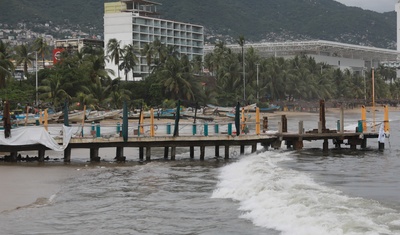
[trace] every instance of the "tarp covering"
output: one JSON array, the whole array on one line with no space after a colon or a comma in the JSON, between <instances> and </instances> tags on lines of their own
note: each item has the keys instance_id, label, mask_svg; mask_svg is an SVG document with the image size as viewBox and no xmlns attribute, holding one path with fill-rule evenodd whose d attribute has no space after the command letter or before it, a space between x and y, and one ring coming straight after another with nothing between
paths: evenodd
<instances>
[{"instance_id":1,"label":"tarp covering","mask_svg":"<svg viewBox=\"0 0 400 235\"><path fill-rule=\"evenodd\" d=\"M11 146L28 145L41 144L53 150L58 151L63 151L68 145L73 134L72 127L63 126L63 145L59 145L47 131L44 127L36 126L28 126L26 127L22 127L11 129L11 135L8 139L4 137L4 130L0 130L0 145L7 145Z\"/></svg>"}]
</instances>

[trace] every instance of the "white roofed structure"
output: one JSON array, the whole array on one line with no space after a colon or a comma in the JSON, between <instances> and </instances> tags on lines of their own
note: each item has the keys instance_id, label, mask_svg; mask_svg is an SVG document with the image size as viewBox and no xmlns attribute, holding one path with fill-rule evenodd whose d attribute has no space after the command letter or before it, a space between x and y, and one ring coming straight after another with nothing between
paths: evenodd
<instances>
[{"instance_id":1,"label":"white roofed structure","mask_svg":"<svg viewBox=\"0 0 400 235\"><path fill-rule=\"evenodd\" d=\"M400 53L396 50L385 49L373 47L362 46L335 42L320 40L316 40L314 41L304 41L282 42L245 44L245 49L252 47L258 52L261 57L270 57L274 56L279 57L292 57L296 55L307 55L315 58L316 62L322 62L344 69L348 68L354 71L362 71L369 68L378 66L381 62L388 61L396 61ZM238 44L226 45L236 53L241 53L241 48ZM204 49L205 54L212 52L215 46L206 46Z\"/></svg>"}]
</instances>

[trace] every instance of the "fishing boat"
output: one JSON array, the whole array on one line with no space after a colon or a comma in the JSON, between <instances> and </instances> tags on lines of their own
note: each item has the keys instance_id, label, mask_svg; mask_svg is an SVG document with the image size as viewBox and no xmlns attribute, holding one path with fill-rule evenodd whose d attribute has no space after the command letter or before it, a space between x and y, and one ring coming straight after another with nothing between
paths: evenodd
<instances>
[{"instance_id":1,"label":"fishing boat","mask_svg":"<svg viewBox=\"0 0 400 235\"><path fill-rule=\"evenodd\" d=\"M234 120L235 116L235 113L229 112L230 113L226 113L226 117L233 118ZM248 113L245 113L245 117L246 121L249 121L252 117L252 115ZM242 118L241 114L239 115L240 119Z\"/></svg>"},{"instance_id":2,"label":"fishing boat","mask_svg":"<svg viewBox=\"0 0 400 235\"><path fill-rule=\"evenodd\" d=\"M268 106L270 107L259 107L260 112L266 112L273 113L275 111L279 111L281 107L279 106L273 105Z\"/></svg>"},{"instance_id":3,"label":"fishing boat","mask_svg":"<svg viewBox=\"0 0 400 235\"><path fill-rule=\"evenodd\" d=\"M123 111L123 109L115 109L117 110L104 111L100 113L103 115L104 115L104 119L119 119Z\"/></svg>"}]
</instances>

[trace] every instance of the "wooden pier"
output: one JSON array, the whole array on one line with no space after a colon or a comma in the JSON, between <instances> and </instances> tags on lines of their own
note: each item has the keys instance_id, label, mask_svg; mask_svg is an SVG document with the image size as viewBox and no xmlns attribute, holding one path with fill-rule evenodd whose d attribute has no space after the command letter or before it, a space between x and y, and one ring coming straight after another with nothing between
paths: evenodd
<instances>
[{"instance_id":1,"label":"wooden pier","mask_svg":"<svg viewBox=\"0 0 400 235\"><path fill-rule=\"evenodd\" d=\"M199 160L204 160L206 147L215 149L215 157L221 157L220 150L222 147L224 151L223 155L225 159L229 159L230 148L234 146L240 147L240 154L244 154L246 146L251 146L251 152L255 152L259 144L267 149L269 148L280 149L283 142L288 149L301 150L303 147L303 141L322 141L322 151L329 151L329 141L331 141L337 149L342 148L342 145L348 145L351 149L356 150L358 145L361 148L367 148L367 139L374 138L378 138L380 134L373 132L364 132L356 130L349 132L343 130L343 113L341 116L341 124L339 130L330 130L325 128L325 112L321 111L318 125L318 129L305 132L303 127L303 123L299 122L298 132L294 133L287 132L287 120L285 115L283 115L279 124L279 130L273 133L265 132L268 128L268 118L264 118L262 126L258 116L256 123L256 131L252 134L246 134L242 133L238 136L232 133L219 133L212 135L186 135L174 136L170 135L156 136L129 136L126 138L117 135L105 137L92 136L83 138L72 138L64 152L64 162L71 162L71 149L90 149L90 161L95 162L100 161L99 152L99 148L115 148L116 152L115 157L116 161L124 161L128 158L124 153L124 148L139 148L137 159L142 160L150 161L152 156L151 152L152 148L164 148L164 159L168 159L175 160L176 154L176 148L188 148L190 154L190 158L194 158L194 152L195 148L199 148L200 152ZM10 153L5 160L12 161L18 161L18 152L25 151L38 151L38 161L41 162L45 160L45 152L48 148L39 144L34 145L24 145L18 146L4 145L0 145L0 152L8 152ZM384 144L380 142L378 148L384 150ZM324 110L323 102L320 109ZM58 140L61 145L63 140ZM128 156L130 159L136 156ZM261 127L265 131L260 131Z\"/></svg>"}]
</instances>

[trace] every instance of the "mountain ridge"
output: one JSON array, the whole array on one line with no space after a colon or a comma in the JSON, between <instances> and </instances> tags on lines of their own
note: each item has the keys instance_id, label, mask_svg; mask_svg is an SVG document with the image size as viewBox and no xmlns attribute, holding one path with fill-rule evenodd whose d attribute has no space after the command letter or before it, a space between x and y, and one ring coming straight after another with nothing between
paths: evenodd
<instances>
[{"instance_id":1,"label":"mountain ridge","mask_svg":"<svg viewBox=\"0 0 400 235\"><path fill-rule=\"evenodd\" d=\"M396 48L396 12L379 13L355 7L349 7L332 0L299 0L295 1L289 0L249 0L245 1L235 0L205 0L201 1L189 0L155 0L163 5L156 7L162 18L190 23L204 25L207 37L212 35L211 40L221 39L233 44L239 36L243 35L248 42L297 40L314 39L327 40L366 46L371 46L392 49ZM81 27L84 32L89 30L102 36L103 28L103 16L104 2L116 2L111 0L87 0L83 1L75 0L64 1L60 0L39 0L34 2L26 0L17 1L0 1L0 9L8 9L0 14L0 23L12 25L23 22L28 23L39 23L49 22L53 25L64 27Z\"/></svg>"}]
</instances>

